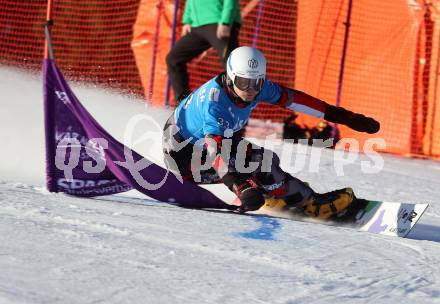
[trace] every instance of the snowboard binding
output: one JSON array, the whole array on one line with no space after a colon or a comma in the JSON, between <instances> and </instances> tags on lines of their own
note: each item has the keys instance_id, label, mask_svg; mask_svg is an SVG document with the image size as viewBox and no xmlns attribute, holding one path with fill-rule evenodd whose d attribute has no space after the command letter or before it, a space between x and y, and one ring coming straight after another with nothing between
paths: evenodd
<instances>
[{"instance_id":1,"label":"snowboard binding","mask_svg":"<svg viewBox=\"0 0 440 304\"><path fill-rule=\"evenodd\" d=\"M351 188L345 188L321 194L315 193L301 206L305 214L309 215L309 216L321 219L327 219L340 213L344 210L348 208L353 201L355 197Z\"/></svg>"},{"instance_id":2,"label":"snowboard binding","mask_svg":"<svg viewBox=\"0 0 440 304\"><path fill-rule=\"evenodd\" d=\"M356 214L363 208L364 208L367 202L356 198L351 188L344 188L342 189L320 194L318 193L311 194L313 195L301 205L290 206L285 200L281 199L269 198L265 200L265 208L275 211L276 210L284 212L287 211L297 215L301 214L301 213L311 217L324 220L345 221L354 221Z\"/></svg>"}]
</instances>

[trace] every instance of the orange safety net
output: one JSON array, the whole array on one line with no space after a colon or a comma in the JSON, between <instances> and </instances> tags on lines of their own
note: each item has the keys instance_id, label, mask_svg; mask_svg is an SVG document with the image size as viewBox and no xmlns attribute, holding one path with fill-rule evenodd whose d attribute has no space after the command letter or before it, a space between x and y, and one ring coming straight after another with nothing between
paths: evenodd
<instances>
[{"instance_id":1,"label":"orange safety net","mask_svg":"<svg viewBox=\"0 0 440 304\"><path fill-rule=\"evenodd\" d=\"M342 137L350 137L360 141L361 147L368 138L379 137L385 140L386 146L382 150L393 153L412 155L428 155L434 157L440 156L438 144L440 120L436 109L440 99L435 95L437 79L435 62L439 61L438 54L439 47L434 29L438 29L440 19L433 6L427 6L424 1L410 1L357 0L352 2L352 9L342 85L341 106L374 117L381 122L381 131L373 136L358 133L345 127L340 128ZM301 45L297 52L296 87L325 100L335 103L339 77L349 1L341 1L337 4L333 1L299 1L297 46Z\"/></svg>"},{"instance_id":2,"label":"orange safety net","mask_svg":"<svg viewBox=\"0 0 440 304\"><path fill-rule=\"evenodd\" d=\"M333 104L337 103L338 88L340 84L339 104L348 109L374 117L382 123L382 129L378 134L372 135L359 133L339 125L341 136L357 139L361 151L367 139L382 138L386 145L374 149L401 154L439 156L439 118L436 92L438 85L436 69L433 61L438 62L438 40L436 35L439 19L436 5L426 6L422 0L409 2L405 1L361 0L352 1L350 20L347 20L350 0L333 1L329 0L312 1L248 0L240 2L244 23L240 32L240 45L254 45L264 51L268 60L268 78L283 85L302 90ZM188 64L190 85L193 89L223 70L216 52L212 48ZM269 105L260 105L253 114L253 118L282 122L290 115L290 111ZM166 41L163 50L169 51L169 27L160 32L160 37ZM311 126L317 123L317 119L301 115L298 122ZM164 95L165 85L159 86L155 83L154 90L161 99ZM182 2L179 9L181 19L183 7ZM347 56L343 57L344 42ZM342 62L346 68L341 72ZM161 69L155 73L164 73ZM170 18L168 9L166 14Z\"/></svg>"},{"instance_id":3,"label":"orange safety net","mask_svg":"<svg viewBox=\"0 0 440 304\"><path fill-rule=\"evenodd\" d=\"M166 92L167 74L167 68L165 60L166 56L170 50L171 42L174 11L174 0L160 0L156 1L146 0L141 0L136 21L133 28L133 39L131 45L133 50L147 100L153 104L159 106L164 105ZM170 91L170 97L172 101L174 97Z\"/></svg>"},{"instance_id":4,"label":"orange safety net","mask_svg":"<svg viewBox=\"0 0 440 304\"><path fill-rule=\"evenodd\" d=\"M384 138L386 143L386 151L397 153L410 153L412 142L418 140L413 132L412 120L414 89L414 72L416 61L416 49L424 11L419 7L408 7L407 2L403 6L403 1L357 0L352 2L352 14L350 19L341 95L340 105L354 111L376 118L382 125L381 131L373 136L361 134L344 127L340 127L342 137L350 137L359 140L362 148L364 140L374 137ZM349 1L302 1L299 8L297 45L303 46L298 53L296 72L297 76L296 87L335 105L339 81Z\"/></svg>"},{"instance_id":5,"label":"orange safety net","mask_svg":"<svg viewBox=\"0 0 440 304\"><path fill-rule=\"evenodd\" d=\"M422 78L424 91L423 90L426 107L423 107L424 112L420 114L423 125L423 141L422 150L418 152L431 157L440 157L440 78L440 2L433 1L425 17L425 32L429 32L428 39L421 40L424 44L420 46L423 50L425 62L421 60L423 64L419 69L424 71Z\"/></svg>"},{"instance_id":6,"label":"orange safety net","mask_svg":"<svg viewBox=\"0 0 440 304\"><path fill-rule=\"evenodd\" d=\"M382 125L381 132L373 136L361 134L340 126L341 136L358 139L362 145L370 137L382 137L387 145L384 151L402 154L440 157L440 53L440 5L438 1L418 0L353 0L347 41L345 38L350 0L286 1L282 0L240 0L243 22L239 38L242 45L254 45L264 51L268 60L268 78L287 86L305 91L336 105L344 42L347 46L344 62L345 66L341 87L340 106L378 118ZM110 2L103 0L55 0L53 41L57 63L70 80L84 80L122 91L145 95L149 102L164 106L167 76L165 58L170 48L174 7L173 0L115 0ZM35 69L40 67L44 45L43 27L46 13L46 0L19 1L11 0L0 0L0 64L29 67ZM217 54L211 49L191 62L188 67L192 90L222 70ZM254 112L253 118L281 122L289 116L289 111L274 106L262 105ZM185 1L181 0L178 7L176 38L180 36L180 24ZM310 126L318 121L303 115L298 120ZM170 92L170 102L174 98Z\"/></svg>"},{"instance_id":7,"label":"orange safety net","mask_svg":"<svg viewBox=\"0 0 440 304\"><path fill-rule=\"evenodd\" d=\"M53 44L58 65L69 79L89 81L110 88L137 94L141 94L143 90L130 46L133 33L132 29L137 13L139 0L115 0L110 2L101 0L80 1L76 0L56 0L54 8L54 26L52 32ZM12 0L0 0L0 64L11 65L35 69L40 69L44 50L44 26L46 18L46 10L47 0L18 1Z\"/></svg>"}]
</instances>

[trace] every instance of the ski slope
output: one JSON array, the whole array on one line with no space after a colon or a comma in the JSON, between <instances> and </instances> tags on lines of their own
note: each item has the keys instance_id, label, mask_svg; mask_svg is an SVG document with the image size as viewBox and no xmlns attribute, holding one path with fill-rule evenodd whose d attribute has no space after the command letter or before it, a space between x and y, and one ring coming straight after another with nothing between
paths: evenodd
<instances>
[{"instance_id":1,"label":"ski slope","mask_svg":"<svg viewBox=\"0 0 440 304\"><path fill-rule=\"evenodd\" d=\"M383 169L373 174L363 173L361 164L372 160L365 155L354 155L355 161L347 164L337 151L323 150L318 167L312 150L297 146L292 147L298 158L304 158L304 168L294 174L307 182L318 192L351 185L358 196L371 199L430 203L430 207L407 239L376 235L344 228L267 217L239 215L223 211L190 210L156 202L134 191L125 194L91 199L83 199L48 193L44 190L44 141L41 76L0 66L0 90L1 94L0 129L2 143L0 162L0 303L296 303L440 303L440 162L383 155ZM72 85L78 97L100 123L115 137L150 159L161 162L160 129L170 112L147 107L133 98L86 86ZM226 200L232 197L224 186L214 186ZM338 176L340 167L345 174Z\"/></svg>"}]
</instances>

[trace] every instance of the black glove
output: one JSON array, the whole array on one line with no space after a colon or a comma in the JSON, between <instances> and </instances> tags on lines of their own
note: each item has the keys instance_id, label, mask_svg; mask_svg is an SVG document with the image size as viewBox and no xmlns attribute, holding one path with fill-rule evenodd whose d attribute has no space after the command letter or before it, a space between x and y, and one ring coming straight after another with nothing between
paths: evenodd
<instances>
[{"instance_id":1,"label":"black glove","mask_svg":"<svg viewBox=\"0 0 440 304\"><path fill-rule=\"evenodd\" d=\"M253 180L244 180L234 173L228 173L221 179L227 187L237 195L241 202L241 206L237 210L242 213L249 211L253 211L257 210L263 206L265 202L263 195L261 191Z\"/></svg>"},{"instance_id":2,"label":"black glove","mask_svg":"<svg viewBox=\"0 0 440 304\"><path fill-rule=\"evenodd\" d=\"M264 205L265 201L263 196L260 190L252 185L248 180L244 184L240 185L241 189L240 190L239 196L241 203L241 205L238 210L240 212L254 211L259 209Z\"/></svg>"},{"instance_id":3,"label":"black glove","mask_svg":"<svg viewBox=\"0 0 440 304\"><path fill-rule=\"evenodd\" d=\"M324 119L328 121L340 124L344 124L354 130L361 132L365 132L371 134L377 133L380 129L380 123L371 117L367 117L362 114L354 113L343 108L330 105L326 109Z\"/></svg>"}]
</instances>

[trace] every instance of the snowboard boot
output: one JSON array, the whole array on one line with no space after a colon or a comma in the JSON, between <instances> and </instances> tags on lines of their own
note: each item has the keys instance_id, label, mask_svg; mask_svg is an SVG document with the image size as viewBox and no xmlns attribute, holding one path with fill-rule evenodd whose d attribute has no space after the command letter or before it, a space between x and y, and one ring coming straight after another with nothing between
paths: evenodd
<instances>
[{"instance_id":1,"label":"snowboard boot","mask_svg":"<svg viewBox=\"0 0 440 304\"><path fill-rule=\"evenodd\" d=\"M315 193L311 195L311 196L302 206L304 213L312 217L323 219L337 218L339 214L340 216L347 212L350 207L356 200L352 188L345 188L321 194Z\"/></svg>"}]
</instances>

